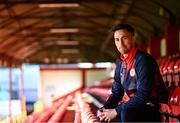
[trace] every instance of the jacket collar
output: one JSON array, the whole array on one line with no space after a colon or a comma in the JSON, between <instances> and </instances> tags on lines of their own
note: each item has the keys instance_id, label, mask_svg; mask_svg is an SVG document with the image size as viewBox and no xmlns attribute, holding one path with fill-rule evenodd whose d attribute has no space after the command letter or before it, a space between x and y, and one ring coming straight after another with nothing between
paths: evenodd
<instances>
[{"instance_id":1,"label":"jacket collar","mask_svg":"<svg viewBox=\"0 0 180 123\"><path fill-rule=\"evenodd\" d=\"M129 52L127 57L125 58L121 53L120 55L120 59L124 62L125 62L128 68L128 69L132 68L135 54L136 54L137 48L133 47Z\"/></svg>"}]
</instances>

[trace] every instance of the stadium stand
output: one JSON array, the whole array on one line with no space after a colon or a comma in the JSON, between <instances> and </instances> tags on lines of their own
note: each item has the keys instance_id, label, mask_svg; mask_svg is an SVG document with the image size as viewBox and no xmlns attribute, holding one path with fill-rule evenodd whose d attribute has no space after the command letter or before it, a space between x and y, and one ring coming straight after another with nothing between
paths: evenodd
<instances>
[{"instance_id":1,"label":"stadium stand","mask_svg":"<svg viewBox=\"0 0 180 123\"><path fill-rule=\"evenodd\" d=\"M111 93L111 86L113 82L113 78L108 78L104 80L90 87L86 87L84 90L76 91L65 97L63 97L64 102L63 100L62 102L62 98L57 99L53 102L51 107L46 108L41 112L34 112L26 118L26 120L22 123L31 122L29 123L38 122L49 122L47 123L55 122L61 122L65 114L67 114L67 108L69 105L73 105L74 109L74 113L70 115L74 115L72 122L77 123L97 123L99 122L97 116L96 118L96 113L97 109L101 107ZM162 122L180 122L180 68L180 55L175 54L177 55L163 57L157 60L162 76L164 81L167 86L169 93L169 99L168 103L161 103L160 106L160 111L162 115ZM89 102L84 98L85 93L90 99L90 96L93 101ZM126 97L122 99L126 100ZM71 96L71 98L69 97L67 96ZM96 108L94 107L96 104Z\"/></svg>"}]
</instances>

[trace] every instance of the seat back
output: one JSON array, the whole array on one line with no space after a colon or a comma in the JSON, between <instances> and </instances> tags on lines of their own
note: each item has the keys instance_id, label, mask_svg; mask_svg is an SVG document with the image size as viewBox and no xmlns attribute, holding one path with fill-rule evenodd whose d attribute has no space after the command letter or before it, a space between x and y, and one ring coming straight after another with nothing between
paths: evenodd
<instances>
[{"instance_id":1,"label":"seat back","mask_svg":"<svg viewBox=\"0 0 180 123\"><path fill-rule=\"evenodd\" d=\"M171 96L170 95L169 106L171 110L169 120L171 122L179 122L180 116L180 86L177 86L174 90Z\"/></svg>"}]
</instances>

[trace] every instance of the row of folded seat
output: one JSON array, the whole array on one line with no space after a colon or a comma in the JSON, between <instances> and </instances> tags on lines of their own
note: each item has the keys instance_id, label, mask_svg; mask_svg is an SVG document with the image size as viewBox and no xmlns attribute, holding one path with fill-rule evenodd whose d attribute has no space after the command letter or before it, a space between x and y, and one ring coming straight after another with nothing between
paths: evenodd
<instances>
[{"instance_id":1,"label":"row of folded seat","mask_svg":"<svg viewBox=\"0 0 180 123\"><path fill-rule=\"evenodd\" d=\"M63 122L67 122L67 120L65 121L63 120L67 113L67 107L71 105L72 108L73 106L74 113L69 114L71 115L74 115L72 119L70 121L68 118L68 122L81 123L99 123L98 118L97 118L95 113L92 110L92 108L84 98L83 100L83 94L80 92L76 92L76 93L69 96L65 98L58 100L57 101L52 103L51 107L46 107L43 111L39 112L34 112L27 117L23 122L24 123L39 123L43 122L54 123ZM69 118L73 116L67 116Z\"/></svg>"},{"instance_id":2,"label":"row of folded seat","mask_svg":"<svg viewBox=\"0 0 180 123\"><path fill-rule=\"evenodd\" d=\"M76 111L74 123L101 123L97 120L99 119L97 118L95 113L92 111L92 106L91 108L89 103L84 100L82 94L77 92L75 95L75 97Z\"/></svg>"},{"instance_id":3,"label":"row of folded seat","mask_svg":"<svg viewBox=\"0 0 180 123\"><path fill-rule=\"evenodd\" d=\"M178 53L173 55L160 58L158 61L159 68L164 81L168 89L169 93L169 97L168 104L161 104L160 106L160 110L162 114L163 121L166 122L180 122L180 53Z\"/></svg>"},{"instance_id":4,"label":"row of folded seat","mask_svg":"<svg viewBox=\"0 0 180 123\"><path fill-rule=\"evenodd\" d=\"M162 116L164 122L180 122L180 53L177 53L177 54L170 56L163 57L158 60L158 63L161 74L166 85L168 89L169 93L169 97L168 104L161 104L161 108L160 110L163 116L163 118Z\"/></svg>"},{"instance_id":5,"label":"row of folded seat","mask_svg":"<svg viewBox=\"0 0 180 123\"><path fill-rule=\"evenodd\" d=\"M169 57L164 57L158 60L160 71L163 77L163 79L169 90L170 96L169 95L169 100L167 104L160 104L160 111L162 115L163 122L180 122L180 55L176 54L176 55ZM82 97L82 93L75 93L77 94L71 96L74 98L66 98L65 97L63 101L57 101L57 103L54 103L51 108L47 108L42 111L42 112L38 113L34 113L28 116L26 120L23 122L58 122L62 121L62 119L65 113L67 108L70 104L74 103L75 107L75 116L74 123L78 123L87 122L89 123L98 122L98 118L96 116L94 112L92 112L90 105L84 101ZM109 78L107 79L102 81L98 83L93 86L85 88L84 92L88 93L97 99L101 100L101 103L105 102L111 93L111 86L114 80L113 78Z\"/></svg>"},{"instance_id":6,"label":"row of folded seat","mask_svg":"<svg viewBox=\"0 0 180 123\"><path fill-rule=\"evenodd\" d=\"M66 109L70 104L72 100L72 98L68 97L67 98L66 97L62 103L62 100L59 100L61 101L55 103L50 107L49 107L44 108L44 110L40 112L34 112L27 117L23 122L24 123L29 123L40 122L38 123L43 122L58 122L62 120L63 118L64 112L65 114Z\"/></svg>"},{"instance_id":7,"label":"row of folded seat","mask_svg":"<svg viewBox=\"0 0 180 123\"><path fill-rule=\"evenodd\" d=\"M161 74L165 83L168 87L177 86L179 86L180 84L180 53L177 53L177 54L170 56L163 57L158 60L157 60Z\"/></svg>"}]
</instances>

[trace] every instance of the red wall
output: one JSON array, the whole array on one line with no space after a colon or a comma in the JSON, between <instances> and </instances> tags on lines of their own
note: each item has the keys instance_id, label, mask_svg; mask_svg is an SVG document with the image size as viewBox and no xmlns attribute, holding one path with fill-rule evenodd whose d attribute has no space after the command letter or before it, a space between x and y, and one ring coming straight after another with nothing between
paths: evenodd
<instances>
[{"instance_id":1,"label":"red wall","mask_svg":"<svg viewBox=\"0 0 180 123\"><path fill-rule=\"evenodd\" d=\"M152 36L150 40L150 49L151 55L155 58L159 58L160 56L160 42L162 38L157 36Z\"/></svg>"},{"instance_id":2,"label":"red wall","mask_svg":"<svg viewBox=\"0 0 180 123\"><path fill-rule=\"evenodd\" d=\"M178 25L168 25L166 28L165 36L167 43L167 55L171 55L177 53L179 50L179 32L180 26Z\"/></svg>"}]
</instances>

